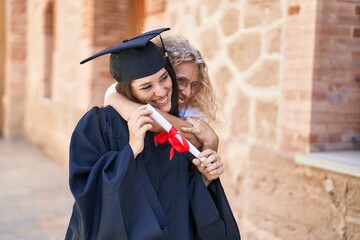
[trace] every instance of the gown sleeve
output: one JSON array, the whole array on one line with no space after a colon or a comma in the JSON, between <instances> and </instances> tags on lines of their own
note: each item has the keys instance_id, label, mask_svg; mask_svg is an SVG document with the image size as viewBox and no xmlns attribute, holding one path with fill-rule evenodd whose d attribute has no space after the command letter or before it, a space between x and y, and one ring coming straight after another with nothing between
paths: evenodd
<instances>
[{"instance_id":1,"label":"gown sleeve","mask_svg":"<svg viewBox=\"0 0 360 240\"><path fill-rule=\"evenodd\" d=\"M111 117L105 114L100 114L98 108L93 108L82 118L76 127L72 135L70 145L70 187L75 197L79 199L91 197L94 189L103 188L105 192L113 191L121 181L129 165L134 158L133 152L128 143L127 134L120 136L125 138L119 149L116 149L116 138L110 127L106 127L111 124ZM98 176L101 176L101 180L103 187L96 182ZM126 127L121 131L127 131Z\"/></svg>"},{"instance_id":2,"label":"gown sleeve","mask_svg":"<svg viewBox=\"0 0 360 240\"><path fill-rule=\"evenodd\" d=\"M94 239L100 237L102 229L110 229L105 225L110 224L118 226L118 231L114 232L108 230L108 236L115 238L123 234L125 227L121 213L120 204L112 204L116 201L113 193L122 180L134 161L134 156L129 144L123 144L122 148L117 151L112 150L112 142L111 138L112 132L106 126L111 124L111 119L107 119L107 114L101 114L100 109L95 107L85 114L76 126L71 138L70 146L69 181L70 188L75 200L72 218L70 222L66 239L77 239L77 236L86 239ZM109 218L114 222L108 222ZM102 219L106 219L105 223Z\"/></svg>"}]
</instances>

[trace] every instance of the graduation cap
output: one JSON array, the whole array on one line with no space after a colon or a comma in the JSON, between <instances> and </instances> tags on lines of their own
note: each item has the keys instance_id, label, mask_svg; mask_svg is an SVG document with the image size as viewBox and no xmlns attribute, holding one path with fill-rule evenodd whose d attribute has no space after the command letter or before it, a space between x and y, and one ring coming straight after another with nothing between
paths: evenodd
<instances>
[{"instance_id":1,"label":"graduation cap","mask_svg":"<svg viewBox=\"0 0 360 240\"><path fill-rule=\"evenodd\" d=\"M106 54L111 54L110 59L110 72L117 82L129 81L154 74L166 65L167 52L163 52L153 43L150 40L159 35L163 32L168 30L171 28L161 28L141 34L114 46L105 49L81 61L80 64L82 64Z\"/></svg>"}]
</instances>

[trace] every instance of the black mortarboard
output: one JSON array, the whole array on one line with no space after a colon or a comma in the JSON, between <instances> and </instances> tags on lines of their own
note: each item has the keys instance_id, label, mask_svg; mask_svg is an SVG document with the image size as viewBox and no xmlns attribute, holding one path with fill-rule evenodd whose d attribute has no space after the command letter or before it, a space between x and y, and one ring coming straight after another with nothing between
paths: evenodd
<instances>
[{"instance_id":1,"label":"black mortarboard","mask_svg":"<svg viewBox=\"0 0 360 240\"><path fill-rule=\"evenodd\" d=\"M86 63L86 62L106 54L111 54L110 61L110 74L119 82L124 81L128 81L148 76L158 72L166 64L166 60L163 52L153 43L150 40L157 36L161 33L170 29L171 28L161 28L144 33L134 37L119 44L105 49L81 61L80 64Z\"/></svg>"}]
</instances>

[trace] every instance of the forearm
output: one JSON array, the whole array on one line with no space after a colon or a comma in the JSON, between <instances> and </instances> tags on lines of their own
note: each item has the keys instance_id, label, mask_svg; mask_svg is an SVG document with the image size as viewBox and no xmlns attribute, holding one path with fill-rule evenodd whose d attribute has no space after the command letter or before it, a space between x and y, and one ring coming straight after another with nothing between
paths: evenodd
<instances>
[{"instance_id":1,"label":"forearm","mask_svg":"<svg viewBox=\"0 0 360 240\"><path fill-rule=\"evenodd\" d=\"M130 119L131 113L135 111L137 108L141 106L142 105L129 100L129 99L122 95L116 92L115 92L111 94L105 99L104 105L107 106L109 105L113 107L121 116L123 118L127 121Z\"/></svg>"},{"instance_id":2,"label":"forearm","mask_svg":"<svg viewBox=\"0 0 360 240\"><path fill-rule=\"evenodd\" d=\"M202 151L204 151L206 149L210 149L216 151L218 150L219 143L219 139L216 133L215 133L210 136L213 136L209 140L204 142L202 147Z\"/></svg>"},{"instance_id":3,"label":"forearm","mask_svg":"<svg viewBox=\"0 0 360 240\"><path fill-rule=\"evenodd\" d=\"M108 105L112 106L127 122L130 118L131 114L143 104L133 102L121 94L117 92L113 92L106 97L104 103L105 106ZM193 133L188 133L181 131L181 127L191 127L192 124L182 119L157 109L162 116L167 120L187 138L195 147L200 148L202 147L202 145ZM150 131L157 133L165 130L161 126L154 122Z\"/></svg>"}]
</instances>

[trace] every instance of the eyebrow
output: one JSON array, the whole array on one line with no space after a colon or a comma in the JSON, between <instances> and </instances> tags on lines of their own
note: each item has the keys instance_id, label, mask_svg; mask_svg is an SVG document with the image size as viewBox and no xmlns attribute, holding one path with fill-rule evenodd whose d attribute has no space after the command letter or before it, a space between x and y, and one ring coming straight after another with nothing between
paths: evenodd
<instances>
[{"instance_id":1,"label":"eyebrow","mask_svg":"<svg viewBox=\"0 0 360 240\"><path fill-rule=\"evenodd\" d=\"M140 87L138 88L145 87L150 84L152 83L150 82L146 82L142 84L141 84L137 87ZM166 74L168 74L166 70L159 78L159 79L163 78Z\"/></svg>"},{"instance_id":2,"label":"eyebrow","mask_svg":"<svg viewBox=\"0 0 360 240\"><path fill-rule=\"evenodd\" d=\"M190 83L191 82L189 81L191 80L186 77L177 77L177 80L181 79L186 81L189 82L190 84L194 82L197 82L195 81L194 81Z\"/></svg>"},{"instance_id":3,"label":"eyebrow","mask_svg":"<svg viewBox=\"0 0 360 240\"><path fill-rule=\"evenodd\" d=\"M166 74L168 74L166 70L160 77L161 80Z\"/></svg>"}]
</instances>

